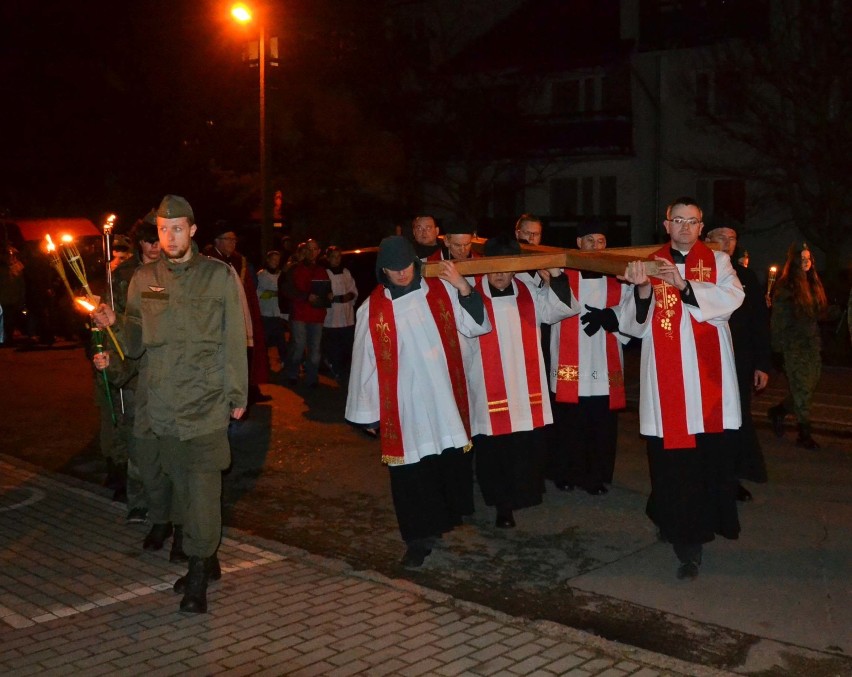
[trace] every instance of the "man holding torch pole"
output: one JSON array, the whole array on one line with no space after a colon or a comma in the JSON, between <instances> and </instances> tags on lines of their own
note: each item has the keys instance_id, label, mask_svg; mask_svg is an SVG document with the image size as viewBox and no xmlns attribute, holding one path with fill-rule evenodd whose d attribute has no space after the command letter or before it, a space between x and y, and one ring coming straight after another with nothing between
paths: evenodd
<instances>
[{"instance_id":1,"label":"man holding torch pole","mask_svg":"<svg viewBox=\"0 0 852 677\"><path fill-rule=\"evenodd\" d=\"M221 472L231 463L227 431L229 419L243 416L247 400L246 334L238 280L229 266L200 254L192 238L197 229L192 208L182 196L165 195L156 213L161 255L157 262L138 268L129 284L126 313L115 328L129 356L140 359L139 383L134 434L152 446L174 487L173 510L183 524L183 549L189 557L188 574L175 582L175 591L183 594L179 610L194 613L207 612L207 582L221 575L216 554L221 538ZM103 303L93 316L101 327L116 323L115 311ZM151 521L169 536L169 515L150 515Z\"/></svg>"}]
</instances>

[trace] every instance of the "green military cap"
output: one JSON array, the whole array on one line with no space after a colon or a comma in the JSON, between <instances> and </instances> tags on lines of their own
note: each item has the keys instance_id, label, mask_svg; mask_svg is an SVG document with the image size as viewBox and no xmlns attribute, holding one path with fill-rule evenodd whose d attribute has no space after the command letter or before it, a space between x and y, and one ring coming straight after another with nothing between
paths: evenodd
<instances>
[{"instance_id":1,"label":"green military cap","mask_svg":"<svg viewBox=\"0 0 852 677\"><path fill-rule=\"evenodd\" d=\"M157 216L164 218L178 218L185 217L194 223L194 216L192 208L186 199L180 196L172 195L166 195L161 202L157 211Z\"/></svg>"},{"instance_id":2,"label":"green military cap","mask_svg":"<svg viewBox=\"0 0 852 677\"><path fill-rule=\"evenodd\" d=\"M152 208L143 218L142 221L145 223L156 226L157 224L157 210Z\"/></svg>"}]
</instances>

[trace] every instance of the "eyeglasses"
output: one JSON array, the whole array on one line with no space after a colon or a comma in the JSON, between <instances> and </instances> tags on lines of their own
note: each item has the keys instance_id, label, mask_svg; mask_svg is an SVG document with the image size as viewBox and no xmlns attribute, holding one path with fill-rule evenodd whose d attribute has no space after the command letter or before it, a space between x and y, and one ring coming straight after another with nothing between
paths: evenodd
<instances>
[{"instance_id":1,"label":"eyeglasses","mask_svg":"<svg viewBox=\"0 0 852 677\"><path fill-rule=\"evenodd\" d=\"M677 216L670 219L671 223L675 224L676 226L680 226L686 224L691 227L702 223L702 221L696 218L685 218Z\"/></svg>"}]
</instances>

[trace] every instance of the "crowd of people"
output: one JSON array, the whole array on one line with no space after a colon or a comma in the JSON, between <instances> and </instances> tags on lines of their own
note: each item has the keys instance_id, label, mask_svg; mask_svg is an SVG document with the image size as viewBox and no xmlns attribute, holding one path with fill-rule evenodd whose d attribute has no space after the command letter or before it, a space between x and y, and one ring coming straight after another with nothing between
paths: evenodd
<instances>
[{"instance_id":1,"label":"crowd of people","mask_svg":"<svg viewBox=\"0 0 852 677\"><path fill-rule=\"evenodd\" d=\"M252 404L271 399L258 388L269 380L271 351L285 385L316 388L322 367L348 391L344 419L379 443L381 461L388 466L393 504L405 548L402 565L421 567L439 538L473 514L475 485L502 530L516 527L516 512L544 501L546 478L558 490L604 496L613 482L619 411L626 405L623 348L631 340L641 343L639 431L646 441L651 487L646 510L662 541L672 544L680 580L698 576L705 542L739 536L737 502L752 499L739 480L766 482L768 473L750 415L750 395L768 385L770 346L783 354L791 395L769 412L777 434L783 434L784 415L794 412L799 424L798 446L815 449L808 413L820 368L816 323L827 301L807 247L792 247L772 297L771 339L769 310L756 276L735 258L736 230L727 226L704 230L702 209L692 198L678 198L669 205L663 225L670 239L648 260L631 262L619 278L583 270L494 266L484 275L463 275L456 264L469 258L516 257L543 241L542 221L529 213L518 218L514 231L491 238L475 252L471 226L448 223L442 236L434 216L415 216L410 235L384 238L378 250L375 285L355 313L359 291L338 250L308 238L291 252L270 250L258 272L238 250L238 235L222 221L213 226L210 245L199 251L193 207L181 196L168 195L127 234L112 238L111 299L93 313L94 330L113 329L117 344L93 337L91 349L102 419L102 445L116 499L127 501L129 523L151 522L142 548L160 551L171 538L169 560L187 563L187 573L174 584L182 612L206 612L208 585L222 576L217 556L221 535L221 473L231 463L227 432L231 420L244 418ZM577 249L593 252L607 249L607 225L591 220L578 226Z\"/></svg>"}]
</instances>

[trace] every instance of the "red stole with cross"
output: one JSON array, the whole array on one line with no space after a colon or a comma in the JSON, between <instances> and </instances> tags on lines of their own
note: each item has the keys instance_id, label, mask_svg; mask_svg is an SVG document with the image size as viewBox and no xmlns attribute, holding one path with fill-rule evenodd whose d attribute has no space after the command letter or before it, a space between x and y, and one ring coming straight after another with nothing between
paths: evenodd
<instances>
[{"instance_id":1,"label":"red stole with cross","mask_svg":"<svg viewBox=\"0 0 852 677\"><path fill-rule=\"evenodd\" d=\"M664 449L692 448L696 446L695 437L688 432L682 357L680 323L684 312L679 290L661 280L654 278L654 305L652 321L656 373L664 436ZM698 365L704 432L710 433L723 432L722 374L721 352L717 327L705 322L698 322L690 314ZM712 250L698 240L686 256L684 280L716 283L717 275L715 258ZM659 250L653 255L673 262L669 244Z\"/></svg>"},{"instance_id":2,"label":"red stole with cross","mask_svg":"<svg viewBox=\"0 0 852 677\"><path fill-rule=\"evenodd\" d=\"M392 300L386 297L383 285L378 285L370 295L369 320L370 333L376 358L379 390L382 463L395 465L404 463L404 450L397 393L399 360L398 339ZM439 333L458 410L469 439L470 435L469 408L466 384L457 329L451 300L446 289L438 279L423 280L428 285L427 302Z\"/></svg>"},{"instance_id":3,"label":"red stole with cross","mask_svg":"<svg viewBox=\"0 0 852 677\"><path fill-rule=\"evenodd\" d=\"M491 429L491 434L495 436L512 433L507 390L503 368L499 338L492 300L484 291L483 282L485 275L476 280L476 288L482 296L485 308L492 326L492 331L479 337L480 349ZM515 298L520 319L523 355L528 387L528 396L534 429L545 425L542 400L538 329L534 300L526 284L513 282L517 290Z\"/></svg>"},{"instance_id":4,"label":"red stole with cross","mask_svg":"<svg viewBox=\"0 0 852 677\"><path fill-rule=\"evenodd\" d=\"M561 321L556 390L556 402L575 403L579 402L579 349L580 315L578 314ZM623 372L617 338L614 333L606 332L606 356L609 393L609 409L614 410L626 408L626 399ZM607 287L606 307L618 306L621 298L621 283L616 279L607 275L606 280ZM582 305L580 295L580 271L568 268L565 272L574 295Z\"/></svg>"}]
</instances>

